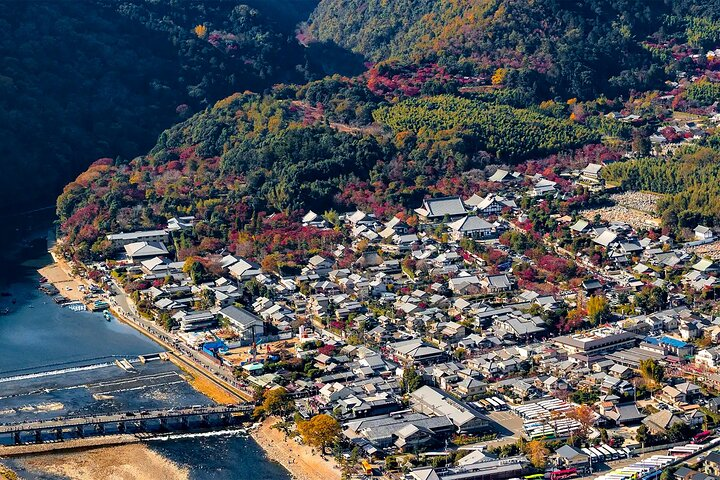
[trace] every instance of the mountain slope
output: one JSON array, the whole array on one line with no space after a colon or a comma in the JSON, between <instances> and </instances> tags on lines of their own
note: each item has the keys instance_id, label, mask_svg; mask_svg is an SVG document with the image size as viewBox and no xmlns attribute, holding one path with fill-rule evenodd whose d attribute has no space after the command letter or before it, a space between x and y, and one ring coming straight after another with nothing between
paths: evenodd
<instances>
[{"instance_id":1,"label":"mountain slope","mask_svg":"<svg viewBox=\"0 0 720 480\"><path fill-rule=\"evenodd\" d=\"M711 2L656 0L532 0L451 0L440 2L429 0L321 0L311 19L310 33L321 41L334 41L377 62L395 56L412 60L436 62L467 74L485 73L489 77L499 68L508 69L504 83L532 90L540 100L557 96L590 98L602 93L612 96L659 85L664 73L653 61L650 53L641 43L650 37L681 33L688 14L703 16L712 10Z\"/></svg>"},{"instance_id":2,"label":"mountain slope","mask_svg":"<svg viewBox=\"0 0 720 480\"><path fill-rule=\"evenodd\" d=\"M314 6L313 0L254 2L260 9L238 4L235 0L166 2L148 0L98 1L84 2L44 1L30 2L0 1L0 50L4 65L0 75L0 157L3 163L0 178L0 199L6 207L28 207L50 202L66 182L99 156L133 157L148 150L161 130L235 91L248 89L260 91L278 82L302 82L321 74L305 56L306 50L294 39L294 27Z\"/></svg>"}]
</instances>

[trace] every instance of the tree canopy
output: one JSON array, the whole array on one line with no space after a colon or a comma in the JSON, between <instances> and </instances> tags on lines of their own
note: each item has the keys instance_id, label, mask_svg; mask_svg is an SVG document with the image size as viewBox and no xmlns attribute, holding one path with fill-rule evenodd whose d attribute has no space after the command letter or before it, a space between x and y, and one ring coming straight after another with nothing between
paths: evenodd
<instances>
[{"instance_id":1,"label":"tree canopy","mask_svg":"<svg viewBox=\"0 0 720 480\"><path fill-rule=\"evenodd\" d=\"M298 429L305 443L315 447L320 448L323 452L339 438L341 432L341 428L338 422L332 416L325 414L319 414L306 421L298 423Z\"/></svg>"}]
</instances>

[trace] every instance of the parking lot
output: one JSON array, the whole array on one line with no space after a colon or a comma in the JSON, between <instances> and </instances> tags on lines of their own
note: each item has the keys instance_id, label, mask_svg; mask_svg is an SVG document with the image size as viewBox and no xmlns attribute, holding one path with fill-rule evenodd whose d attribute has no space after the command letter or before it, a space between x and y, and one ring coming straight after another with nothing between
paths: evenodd
<instances>
[{"instance_id":1,"label":"parking lot","mask_svg":"<svg viewBox=\"0 0 720 480\"><path fill-rule=\"evenodd\" d=\"M497 441L487 443L493 445L509 443L513 443L523 437L523 421L521 417L509 410L505 410L503 411L496 411L490 412L486 415L495 423L494 429L500 433Z\"/></svg>"}]
</instances>

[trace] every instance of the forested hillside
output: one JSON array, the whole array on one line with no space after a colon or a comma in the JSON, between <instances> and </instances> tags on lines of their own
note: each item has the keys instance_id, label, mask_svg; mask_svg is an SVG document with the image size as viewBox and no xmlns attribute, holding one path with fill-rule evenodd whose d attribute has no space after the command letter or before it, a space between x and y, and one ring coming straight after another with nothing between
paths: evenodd
<instances>
[{"instance_id":1,"label":"forested hillside","mask_svg":"<svg viewBox=\"0 0 720 480\"><path fill-rule=\"evenodd\" d=\"M145 113L149 107L160 116L166 103L179 123L163 132L149 153L133 159L117 146L89 151L112 150L66 187L57 204L61 228L83 256L101 256L106 232L163 226L170 215L195 215L208 250L262 234L263 218L297 219L301 211L332 212L360 208L384 218L402 211L409 215L426 196L473 194L498 190L488 178L499 164L518 171L528 186L539 175L556 183L562 191L562 212L567 213L589 199L582 186L575 189L563 172L593 164L635 158L607 168L606 176L626 189L646 189L672 194L664 205L666 226L671 229L697 222L720 223L720 205L702 200L702 191L716 175L717 134L702 142L700 151L684 149L669 161L649 159L651 138L674 149L683 141L702 139L715 131L700 126L716 112L720 74L720 25L713 1L541 0L454 0L440 3L422 0L321 0L307 24L296 23L294 17L310 14L310 2L294 2L295 13L282 22L263 22L262 10L280 15L283 3L271 2L257 9L219 2L206 5L190 1L170 4L169 10L151 0L136 0L119 8L123 21L142 26L144 35L156 35L160 44L170 38L176 67L182 72L173 83L156 83L158 100L127 110L128 117L99 116L119 129L152 129ZM357 65L358 58L342 50L349 47L372 61L361 71L324 76L320 73ZM246 245L283 243L283 234L247 240ZM241 85L274 85L261 93L243 92ZM163 69L163 58L137 69L142 72ZM219 101L225 88L239 91ZM179 90L185 103L176 112ZM115 99L131 106L130 96ZM100 133L91 136L95 143L105 138Z\"/></svg>"},{"instance_id":2,"label":"forested hillside","mask_svg":"<svg viewBox=\"0 0 720 480\"><path fill-rule=\"evenodd\" d=\"M654 61L651 52L643 42L651 38L658 42L677 38L700 44L717 36L718 25L713 19L718 6L716 1L702 2L691 0L585 0L575 1L551 0L447 0L321 0L311 19L309 34L322 41L332 40L375 61L396 57L439 63L468 75L485 74L489 77L498 68L507 69L506 84L530 91L540 100L558 95L591 99L601 93L612 96L632 90L657 87L665 77L664 66Z\"/></svg>"},{"instance_id":3,"label":"forested hillside","mask_svg":"<svg viewBox=\"0 0 720 480\"><path fill-rule=\"evenodd\" d=\"M393 106L364 86L364 78L344 78L337 76L299 87L279 86L267 94L235 94L162 133L151 153L128 162L102 158L67 187L57 201L62 230L84 255L101 255L107 247L103 232L163 226L169 215L195 215L204 236L218 241L212 245L233 243L241 232L255 232L259 219L275 211L293 216L302 210L346 210L358 206L386 216L415 207L426 195L449 194L471 195L485 181L481 173L465 173L497 161L507 162L574 149L600 140L601 129L567 120L569 107L557 105L554 111L565 120L541 113L449 95L406 101Z\"/></svg>"},{"instance_id":4,"label":"forested hillside","mask_svg":"<svg viewBox=\"0 0 720 480\"><path fill-rule=\"evenodd\" d=\"M67 181L100 156L131 158L148 150L162 130L235 91L260 91L278 82L302 82L325 74L321 63L307 59L306 50L295 40L295 25L308 16L316 2L312 0L279 1L246 1L247 6L233 0L158 2L149 0L99 1L0 1L0 54L4 58L0 76L0 154L4 162L0 179L0 199L6 207L47 206Z\"/></svg>"},{"instance_id":5,"label":"forested hillside","mask_svg":"<svg viewBox=\"0 0 720 480\"><path fill-rule=\"evenodd\" d=\"M666 225L676 225L681 228L693 228L699 224L720 226L720 151L706 146L687 148L680 151L669 161L664 158L646 158L609 165L602 175L609 181L618 183L624 190L644 190L667 194L658 204L657 211Z\"/></svg>"},{"instance_id":6,"label":"forested hillside","mask_svg":"<svg viewBox=\"0 0 720 480\"><path fill-rule=\"evenodd\" d=\"M599 133L569 120L560 120L537 113L504 105L492 104L451 96L440 96L409 100L392 106L379 109L375 114L375 119L381 123L389 126L396 132L411 132L432 138L437 136L439 132L451 131L465 140L471 150L489 152L504 160L515 160L552 153L561 150L576 147L599 140Z\"/></svg>"}]
</instances>

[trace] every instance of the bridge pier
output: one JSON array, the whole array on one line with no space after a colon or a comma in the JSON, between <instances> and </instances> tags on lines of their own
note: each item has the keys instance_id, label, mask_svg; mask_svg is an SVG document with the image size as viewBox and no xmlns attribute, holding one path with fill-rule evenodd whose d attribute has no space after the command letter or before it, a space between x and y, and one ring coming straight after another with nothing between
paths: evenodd
<instances>
[{"instance_id":1,"label":"bridge pier","mask_svg":"<svg viewBox=\"0 0 720 480\"><path fill-rule=\"evenodd\" d=\"M131 411L112 414L80 417L57 418L53 420L33 421L11 424L0 424L0 436L9 434L13 445L35 442L44 443L44 433L50 439L60 442L64 440L66 434L71 438L84 438L86 429L89 435L96 434L102 435L108 433L108 428L114 433L117 425L117 432L123 434L129 431L154 431L159 423L160 430L188 430L196 425L207 429L218 428L236 423L235 415L248 415L255 407L247 404L240 405L175 408L167 410L160 409L152 411L135 412Z\"/></svg>"}]
</instances>

